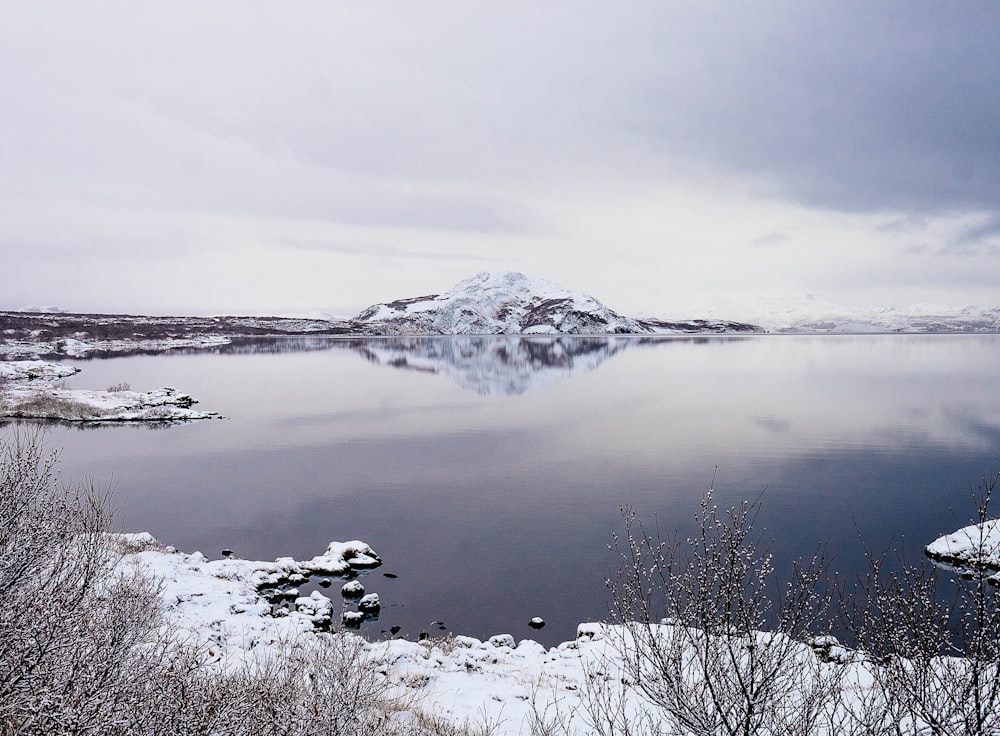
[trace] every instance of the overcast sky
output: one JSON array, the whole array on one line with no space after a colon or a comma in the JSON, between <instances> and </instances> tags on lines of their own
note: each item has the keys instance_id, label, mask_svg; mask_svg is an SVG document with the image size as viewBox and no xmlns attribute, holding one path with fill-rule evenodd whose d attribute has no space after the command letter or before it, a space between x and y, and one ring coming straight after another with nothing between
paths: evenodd
<instances>
[{"instance_id":1,"label":"overcast sky","mask_svg":"<svg viewBox=\"0 0 1000 736\"><path fill-rule=\"evenodd\" d=\"M517 270L589 293L626 315L695 316L708 310L739 319L766 299L813 298L851 306L1000 304L1000 3L931 1L737 2L650 0L595 1L321 0L314 2L0 2L0 309L53 304L70 310L167 314L326 312L351 315L375 301L438 292L479 271Z\"/></svg>"}]
</instances>

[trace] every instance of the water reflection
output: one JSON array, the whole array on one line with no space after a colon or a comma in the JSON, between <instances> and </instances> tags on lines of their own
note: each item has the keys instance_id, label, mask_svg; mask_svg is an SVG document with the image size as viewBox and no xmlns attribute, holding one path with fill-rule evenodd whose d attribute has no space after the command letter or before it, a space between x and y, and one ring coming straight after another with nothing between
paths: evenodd
<instances>
[{"instance_id":1,"label":"water reflection","mask_svg":"<svg viewBox=\"0 0 1000 736\"><path fill-rule=\"evenodd\" d=\"M169 355L265 355L344 350L356 352L374 365L446 376L463 388L484 395L517 395L595 370L611 357L627 349L677 343L701 343L747 339L733 336L638 336L460 335L456 336L344 337L316 336L237 337L229 343L197 348L188 347L169 350ZM149 350L113 352L91 351L77 360L87 361L164 354Z\"/></svg>"},{"instance_id":2,"label":"water reflection","mask_svg":"<svg viewBox=\"0 0 1000 736\"><path fill-rule=\"evenodd\" d=\"M346 346L362 355L373 364L405 370L425 372L446 376L463 388L484 395L517 395L595 370L611 357L626 349L663 344L663 339L614 336L453 336L449 337L401 337L381 339L337 340L337 346Z\"/></svg>"}]
</instances>

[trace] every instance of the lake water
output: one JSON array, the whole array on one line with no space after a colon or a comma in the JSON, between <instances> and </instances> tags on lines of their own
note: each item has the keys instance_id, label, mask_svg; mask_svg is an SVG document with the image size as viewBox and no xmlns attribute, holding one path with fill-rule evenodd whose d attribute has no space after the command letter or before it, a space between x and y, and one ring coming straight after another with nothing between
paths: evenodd
<instances>
[{"instance_id":1,"label":"lake water","mask_svg":"<svg viewBox=\"0 0 1000 736\"><path fill-rule=\"evenodd\" d=\"M588 339L444 338L413 340L290 339L241 343L232 352L78 360L83 372L67 381L73 387L102 388L125 380L137 390L176 385L227 418L156 429L126 425L88 429L51 426L47 442L63 451L63 476L114 485L125 529L150 531L167 544L217 557L226 546L245 558L313 557L331 540L365 539L382 555L385 565L362 579L383 600L382 616L364 629L375 636L395 625L407 637L447 630L481 637L504 631L550 644L574 637L576 623L607 616L606 580L616 561L607 548L624 504L684 536L714 475L717 501L725 507L764 492L760 525L774 538L779 570L825 543L835 569L850 577L864 570L861 537L877 552L899 539L913 555L934 538L972 520L969 488L1000 465L1000 335L764 336L745 337ZM539 632L527 627L533 615L549 623Z\"/></svg>"}]
</instances>

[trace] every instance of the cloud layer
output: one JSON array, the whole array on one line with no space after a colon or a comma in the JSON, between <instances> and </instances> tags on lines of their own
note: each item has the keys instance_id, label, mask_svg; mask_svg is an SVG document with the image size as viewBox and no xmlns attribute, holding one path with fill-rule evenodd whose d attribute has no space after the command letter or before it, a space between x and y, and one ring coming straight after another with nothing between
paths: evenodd
<instances>
[{"instance_id":1,"label":"cloud layer","mask_svg":"<svg viewBox=\"0 0 1000 736\"><path fill-rule=\"evenodd\" d=\"M478 270L523 270L593 294L619 310L660 314L710 308L739 309L755 298L811 293L844 303L989 302L1000 270L1000 11L993 2L795 3L515 2L501 4L369 2L139 4L122 2L10 4L0 34L0 93L6 104L0 120L0 290L7 308L29 303L111 311L351 311L387 298L439 290Z\"/></svg>"}]
</instances>

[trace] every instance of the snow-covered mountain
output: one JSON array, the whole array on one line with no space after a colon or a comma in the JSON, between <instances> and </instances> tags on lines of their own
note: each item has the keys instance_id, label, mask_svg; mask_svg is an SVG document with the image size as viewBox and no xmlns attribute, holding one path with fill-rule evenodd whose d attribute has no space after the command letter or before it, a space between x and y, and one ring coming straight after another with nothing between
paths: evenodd
<instances>
[{"instance_id":1,"label":"snow-covered mountain","mask_svg":"<svg viewBox=\"0 0 1000 736\"><path fill-rule=\"evenodd\" d=\"M351 321L367 334L398 335L516 334L622 334L755 331L754 326L722 321L692 321L669 323L656 320L637 320L620 315L591 296L567 290L549 281L513 272L494 274L484 272L462 281L443 294L401 299L387 303L375 304L362 312Z\"/></svg>"},{"instance_id":2,"label":"snow-covered mountain","mask_svg":"<svg viewBox=\"0 0 1000 736\"><path fill-rule=\"evenodd\" d=\"M797 333L809 334L818 333L1000 333L1000 307L986 308L973 306L947 307L932 305L914 305L903 307L873 308L868 309L847 307L812 298L769 304L766 311L752 312L752 319L770 332Z\"/></svg>"},{"instance_id":3,"label":"snow-covered mountain","mask_svg":"<svg viewBox=\"0 0 1000 736\"><path fill-rule=\"evenodd\" d=\"M443 294L402 299L369 307L353 320L387 334L550 334L563 333L618 334L648 332L638 322L621 316L590 296L568 291L546 280L528 277L520 273L493 274L484 272L462 281Z\"/></svg>"}]
</instances>

